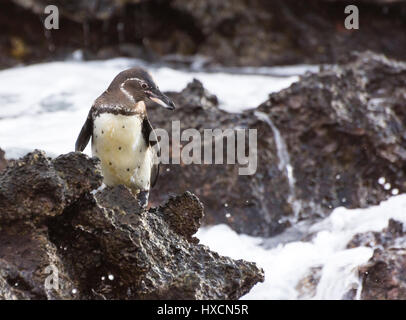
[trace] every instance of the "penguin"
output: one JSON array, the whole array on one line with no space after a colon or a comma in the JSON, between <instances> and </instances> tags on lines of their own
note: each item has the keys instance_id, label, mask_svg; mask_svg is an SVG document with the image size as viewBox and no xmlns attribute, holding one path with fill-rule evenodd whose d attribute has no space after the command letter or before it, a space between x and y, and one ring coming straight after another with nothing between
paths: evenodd
<instances>
[{"instance_id":1,"label":"penguin","mask_svg":"<svg viewBox=\"0 0 406 320\"><path fill-rule=\"evenodd\" d=\"M149 73L141 68L135 67L118 73L107 89L94 102L76 141L75 151L84 151L91 137L92 156L98 157L101 162L101 167L105 185L112 186L122 184L129 187L140 203L144 208L148 203L149 191L156 183L159 173L159 164L157 160L160 151L154 130L147 116L147 104L155 104L170 110L175 110L175 103L161 92Z\"/></svg>"}]
</instances>

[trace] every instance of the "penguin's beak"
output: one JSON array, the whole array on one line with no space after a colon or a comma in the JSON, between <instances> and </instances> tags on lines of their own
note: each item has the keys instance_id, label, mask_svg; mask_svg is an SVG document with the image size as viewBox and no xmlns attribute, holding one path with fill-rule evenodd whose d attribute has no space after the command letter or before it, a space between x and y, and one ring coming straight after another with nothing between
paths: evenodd
<instances>
[{"instance_id":1,"label":"penguin's beak","mask_svg":"<svg viewBox=\"0 0 406 320\"><path fill-rule=\"evenodd\" d=\"M149 99L161 106L167 109L173 110L175 109L175 105L174 102L161 92L158 89L152 90L149 95Z\"/></svg>"}]
</instances>

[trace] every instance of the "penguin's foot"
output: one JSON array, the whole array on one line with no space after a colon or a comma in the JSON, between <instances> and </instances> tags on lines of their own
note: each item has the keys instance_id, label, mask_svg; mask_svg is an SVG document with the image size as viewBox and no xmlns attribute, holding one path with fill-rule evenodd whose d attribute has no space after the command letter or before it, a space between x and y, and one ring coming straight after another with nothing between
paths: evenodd
<instances>
[{"instance_id":1,"label":"penguin's foot","mask_svg":"<svg viewBox=\"0 0 406 320\"><path fill-rule=\"evenodd\" d=\"M137 200L138 200L141 206L141 207L145 208L148 205L149 191L145 190L140 190L137 196Z\"/></svg>"}]
</instances>

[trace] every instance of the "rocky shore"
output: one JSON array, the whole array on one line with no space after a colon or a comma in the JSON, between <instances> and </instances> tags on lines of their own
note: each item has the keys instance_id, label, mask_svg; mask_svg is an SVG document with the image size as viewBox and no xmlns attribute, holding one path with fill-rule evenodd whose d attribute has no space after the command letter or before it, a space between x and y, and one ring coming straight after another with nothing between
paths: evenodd
<instances>
[{"instance_id":1,"label":"rocky shore","mask_svg":"<svg viewBox=\"0 0 406 320\"><path fill-rule=\"evenodd\" d=\"M365 208L377 204L390 197L405 192L406 184L404 165L406 155L405 104L406 64L371 52L356 53L341 61L339 65L323 68L317 74L307 74L289 88L270 95L269 100L253 110L238 114L225 113L218 108L217 100L196 80L180 93L171 93L172 98L178 103L177 118L199 130L209 127L218 128L256 128L258 132L258 168L255 176L238 176L237 165L195 166L165 166L158 187L170 193L191 190L197 194L205 204L207 216L204 221L209 224L226 223L238 232L271 237L298 221L305 220L316 221L338 207L355 208ZM342 299L405 299L406 286L403 275L405 264L404 243L405 229L402 223L392 220L383 231L355 235L348 245L348 249L363 246L374 248L374 254L368 263L359 267L359 275L362 286L358 296L356 290L350 290ZM316 268L298 284L306 297L312 297L320 280L320 269ZM154 202L164 201L166 192L152 194ZM152 113L157 125L165 127L166 119L159 120L159 113Z\"/></svg>"},{"instance_id":2,"label":"rocky shore","mask_svg":"<svg viewBox=\"0 0 406 320\"><path fill-rule=\"evenodd\" d=\"M165 204L144 211L128 189L122 186L100 190L102 178L98 161L79 153L62 155L51 161L43 152L36 151L10 164L0 175L0 299L237 299L248 292L256 283L264 280L264 272L253 263L223 257L205 247L194 236L204 215L203 205L196 196L189 192L169 199Z\"/></svg>"},{"instance_id":3,"label":"rocky shore","mask_svg":"<svg viewBox=\"0 0 406 320\"><path fill-rule=\"evenodd\" d=\"M406 282L404 278L404 271L406 267L406 251L405 247L406 241L406 234L404 226L401 222L391 219L387 227L380 232L370 232L356 235L348 245L349 248L353 247L364 246L374 248L374 253L369 262L359 268L359 275L362 282L362 289L360 298L366 300L380 300L387 299L406 300Z\"/></svg>"},{"instance_id":4,"label":"rocky shore","mask_svg":"<svg viewBox=\"0 0 406 320\"><path fill-rule=\"evenodd\" d=\"M204 89L200 82L195 81L179 93L169 93L178 106L176 113L164 115L154 108L149 111L154 126L171 131L171 120L180 120L181 130L194 127L202 133L205 128L233 129L237 128L256 129L258 133L258 168L254 175L243 176L238 174L239 165L163 165L157 187L162 192L153 192L150 199L157 204L165 201L171 192L175 194L191 189L204 203L206 212L205 223L209 224L226 223L238 232L263 236L271 236L284 230L293 221L323 217L339 206L350 208L365 207L376 204L392 195L403 193L406 189L404 163L406 156L405 123L406 115L404 111L405 100L406 64L369 52L360 54L355 54L342 64L323 69L319 73L306 75L290 87L277 93L270 95L269 100L253 110L238 114L227 113L218 108L217 98Z\"/></svg>"},{"instance_id":5,"label":"rocky shore","mask_svg":"<svg viewBox=\"0 0 406 320\"><path fill-rule=\"evenodd\" d=\"M170 131L171 120L180 120L181 129L230 129L241 128L258 130L258 166L255 175L238 175L239 165L180 165L174 164L162 165L158 183L151 193L151 207L148 211L140 208L137 201L124 186L100 189L102 179L97 160L78 153L71 153L51 159L38 150L22 158L7 162L0 150L0 298L9 299L204 299L236 299L247 293L255 284L264 280L263 271L253 263L223 257L199 244L194 235L200 226L225 223L239 233L268 237L278 234L299 221L312 222L327 216L336 207L363 208L377 204L391 196L405 192L406 184L404 163L406 156L405 115L406 95L406 64L372 52L354 53L339 64L322 68L319 73L307 74L287 89L271 94L267 100L255 109L239 113L228 113L220 109L218 99L196 79L182 91L167 93L177 104L176 113L164 114L153 108L148 109L154 127ZM358 234L348 243L347 248L368 247L374 248L374 254L367 264L360 266L359 273L362 289L358 294L361 299L405 299L406 286L403 275L405 230L403 224L392 219L383 231ZM298 284L305 298L313 295L320 280L320 267L315 269ZM58 288L47 288L44 283L58 270ZM357 293L353 289L342 298L354 299Z\"/></svg>"}]
</instances>

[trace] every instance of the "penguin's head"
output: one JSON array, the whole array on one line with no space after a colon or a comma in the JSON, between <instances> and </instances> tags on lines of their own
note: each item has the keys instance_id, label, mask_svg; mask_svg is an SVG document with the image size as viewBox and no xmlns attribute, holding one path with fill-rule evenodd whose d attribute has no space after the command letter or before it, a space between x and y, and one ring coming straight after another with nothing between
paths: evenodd
<instances>
[{"instance_id":1,"label":"penguin's head","mask_svg":"<svg viewBox=\"0 0 406 320\"><path fill-rule=\"evenodd\" d=\"M175 106L174 102L160 91L158 87L153 80L150 74L142 68L135 67L130 69L123 71L117 75L110 85L108 90L118 89L130 100L135 103L142 102L140 101L146 102L151 101L167 109L174 110Z\"/></svg>"}]
</instances>

